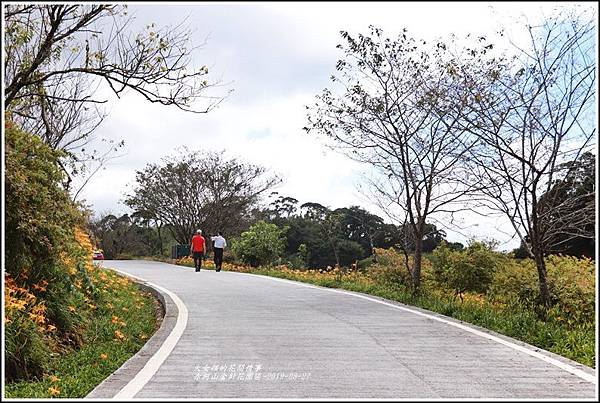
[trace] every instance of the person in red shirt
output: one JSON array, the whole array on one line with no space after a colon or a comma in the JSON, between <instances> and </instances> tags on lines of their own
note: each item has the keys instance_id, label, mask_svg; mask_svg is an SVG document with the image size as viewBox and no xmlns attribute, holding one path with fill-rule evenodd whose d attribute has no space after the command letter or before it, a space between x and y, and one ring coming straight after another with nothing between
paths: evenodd
<instances>
[{"instance_id":1,"label":"person in red shirt","mask_svg":"<svg viewBox=\"0 0 600 403\"><path fill-rule=\"evenodd\" d=\"M194 261L195 271L198 272L200 271L202 263L202 258L206 252L206 244L205 239L201 236L202 232L199 228L196 232L197 232L192 238L190 246L190 251Z\"/></svg>"}]
</instances>

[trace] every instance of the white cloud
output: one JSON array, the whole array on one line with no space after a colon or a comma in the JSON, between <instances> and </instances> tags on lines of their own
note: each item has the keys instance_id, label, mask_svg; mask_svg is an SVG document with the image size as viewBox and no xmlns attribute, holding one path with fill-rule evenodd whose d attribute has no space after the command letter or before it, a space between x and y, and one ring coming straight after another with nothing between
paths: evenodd
<instances>
[{"instance_id":1,"label":"white cloud","mask_svg":"<svg viewBox=\"0 0 600 403\"><path fill-rule=\"evenodd\" d=\"M207 43L194 58L194 66L209 65L212 78L222 77L224 82L233 81L234 94L217 109L207 114L189 114L173 108L149 103L134 94L128 94L112 104L112 112L98 132L99 136L126 141L127 156L113 162L93 179L83 195L98 211L123 208L117 204L135 178L135 171L174 152L176 147L186 145L193 149L218 151L224 150L228 156L263 166L282 176L285 182L276 190L281 194L297 198L302 202L313 201L336 208L357 204L375 211L356 191L357 174L365 168L324 147L320 139L301 130L307 123L305 106L314 103L314 96L329 84L329 76L335 72L335 63L342 53L334 46L340 42L339 31L366 32L369 23L383 28L386 35L393 36L406 26L417 37L432 38L453 32L459 35L485 33L496 27L497 18L509 23L514 15L524 12L531 16L539 15L540 8L548 10L559 3L401 2L393 3L365 2L359 3L310 3L210 4L196 3L149 5L129 5L137 17L136 26L142 26L151 21L161 26L178 24L186 15L190 15L189 24L194 30L193 41L200 44L210 33ZM508 227L496 220L477 218L474 234L508 238L494 230L494 226ZM500 17L491 13L490 4L499 11ZM456 233L454 239L465 239Z\"/></svg>"}]
</instances>

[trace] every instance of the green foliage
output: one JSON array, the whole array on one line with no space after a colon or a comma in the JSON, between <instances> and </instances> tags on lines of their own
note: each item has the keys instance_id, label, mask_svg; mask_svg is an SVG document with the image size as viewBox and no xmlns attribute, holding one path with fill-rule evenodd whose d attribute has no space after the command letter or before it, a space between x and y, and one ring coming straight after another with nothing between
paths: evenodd
<instances>
[{"instance_id":1,"label":"green foliage","mask_svg":"<svg viewBox=\"0 0 600 403\"><path fill-rule=\"evenodd\" d=\"M265 216L280 228L287 227L285 256L287 260L295 267L301 267L301 257L297 252L300 245L305 244L307 249L306 260L306 267L313 268L323 268L336 265L336 254L341 266L349 266L371 255L372 247L381 248L388 248L403 241L400 228L392 224L385 224L382 218L372 214L356 206L332 210L317 203L305 203L301 206L301 212L296 208L297 200L292 198L281 196L270 204L271 208L264 211ZM427 224L427 235L424 242L426 248L436 245L444 234L436 230L434 225Z\"/></svg>"},{"instance_id":2,"label":"green foliage","mask_svg":"<svg viewBox=\"0 0 600 403\"><path fill-rule=\"evenodd\" d=\"M120 255L127 254L133 256L138 256L161 255L163 250L163 241L164 235L160 233L160 229L151 227L149 221L143 219L138 216L130 216L127 214L117 217L112 214L107 214L89 223L94 236L98 243L99 248L103 250L105 259L115 259Z\"/></svg>"},{"instance_id":3,"label":"green foliage","mask_svg":"<svg viewBox=\"0 0 600 403\"><path fill-rule=\"evenodd\" d=\"M411 279L410 274L406 266L405 256L392 248L384 249L376 248L377 262L369 266L369 272L372 277L376 278L378 283L383 285L392 289L401 288L407 288L411 286ZM412 257L409 257L409 264L412 264Z\"/></svg>"},{"instance_id":4,"label":"green foliage","mask_svg":"<svg viewBox=\"0 0 600 403\"><path fill-rule=\"evenodd\" d=\"M552 305L548 313L551 320L562 322L570 328L593 322L595 317L595 263L591 259L566 256L552 255L545 259ZM536 268L533 259L522 259L524 260L507 262L496 274L489 291L490 297L497 301L520 304L534 310L541 302Z\"/></svg>"},{"instance_id":5,"label":"green foliage","mask_svg":"<svg viewBox=\"0 0 600 403\"><path fill-rule=\"evenodd\" d=\"M557 171L557 175L563 178L554 180L552 188L540 197L539 204L540 215L551 229L555 231L553 224L561 221L561 230L548 240L548 252L553 253L560 253L579 257L584 256L595 259L595 241L594 236L595 218L595 155L589 152L585 152L576 160L567 162L559 165Z\"/></svg>"},{"instance_id":6,"label":"green foliage","mask_svg":"<svg viewBox=\"0 0 600 403\"><path fill-rule=\"evenodd\" d=\"M533 259L525 259L519 262L515 260L511 260L497 270L494 276L493 281L488 291L488 295L493 299L505 303L515 303L520 304L531 309L540 303L537 271Z\"/></svg>"},{"instance_id":7,"label":"green foliage","mask_svg":"<svg viewBox=\"0 0 600 403\"><path fill-rule=\"evenodd\" d=\"M72 228L82 222L82 215L71 202L68 193L61 185L64 176L59 167L59 159L63 154L52 149L46 145L37 137L21 131L8 122L6 130L6 149L5 153L6 165L5 177L6 191L5 218L6 230L5 234L6 248L6 271L14 277L18 276L23 268L35 268L35 277L49 278L48 274L60 277L60 273L55 270L58 264L59 255L66 245L73 240Z\"/></svg>"},{"instance_id":8,"label":"green foliage","mask_svg":"<svg viewBox=\"0 0 600 403\"><path fill-rule=\"evenodd\" d=\"M588 258L581 258L566 256L551 255L546 259L551 294L555 297L556 302L550 313L557 318L561 317L565 321L570 324L593 322L595 315L595 262Z\"/></svg>"},{"instance_id":9,"label":"green foliage","mask_svg":"<svg viewBox=\"0 0 600 403\"><path fill-rule=\"evenodd\" d=\"M434 251L431 260L433 267L433 274L434 278L437 282L446 286L455 291L455 293L462 296L464 292L469 291L485 293L490 285L500 257L500 254L493 251L491 246L481 242L472 242L467 248L462 251L452 251L444 241L440 246Z\"/></svg>"},{"instance_id":10,"label":"green foliage","mask_svg":"<svg viewBox=\"0 0 600 403\"><path fill-rule=\"evenodd\" d=\"M287 265L292 268L297 269L307 268L308 254L308 249L305 244L301 244L298 248L297 252L291 255L287 256L286 261L287 259Z\"/></svg>"},{"instance_id":11,"label":"green foliage","mask_svg":"<svg viewBox=\"0 0 600 403\"><path fill-rule=\"evenodd\" d=\"M14 304L5 308L13 314L6 328L6 379L37 376L43 372L50 341L55 340L75 346L80 343L80 331L81 317L69 311L67 307L81 301L90 290L77 288L85 281L78 267L91 257L79 242L75 229L83 223L84 215L72 201L62 185L63 174L59 166L59 160L63 154L51 149L37 137L20 130L7 120L5 133L6 189L5 217L6 273L5 283ZM56 336L44 334L44 325L50 324L56 328ZM25 312L35 315L37 326L26 316Z\"/></svg>"},{"instance_id":12,"label":"green foliage","mask_svg":"<svg viewBox=\"0 0 600 403\"><path fill-rule=\"evenodd\" d=\"M344 239L338 240L338 249L340 264L343 267L349 267L360 259L364 254L362 246L357 242Z\"/></svg>"},{"instance_id":13,"label":"green foliage","mask_svg":"<svg viewBox=\"0 0 600 403\"><path fill-rule=\"evenodd\" d=\"M282 255L285 247L285 231L280 229L274 224L267 223L261 220L250 227L248 231L243 232L240 237L232 242L232 250L239 260L254 267L261 265L270 265L275 263Z\"/></svg>"},{"instance_id":14,"label":"green foliage","mask_svg":"<svg viewBox=\"0 0 600 403\"><path fill-rule=\"evenodd\" d=\"M97 296L93 319L88 321L83 335L84 343L81 348L52 356L45 355L39 359L44 363L44 370L39 379L5 383L6 398L48 398L53 397L82 398L140 349L154 332L157 324L155 316L156 303L154 297L139 290L137 286L127 279L111 271L95 268L88 273L91 284L97 291ZM83 305L76 305L77 311L83 309Z\"/></svg>"},{"instance_id":15,"label":"green foliage","mask_svg":"<svg viewBox=\"0 0 600 403\"><path fill-rule=\"evenodd\" d=\"M43 333L39 329L34 322L29 319L27 312L18 311L11 317L11 321L5 325L5 368L8 379L24 379L39 376L47 369L47 363L51 352L49 347L44 341Z\"/></svg>"},{"instance_id":16,"label":"green foliage","mask_svg":"<svg viewBox=\"0 0 600 403\"><path fill-rule=\"evenodd\" d=\"M369 256L371 257L368 257L359 261L358 262L357 267L359 270L363 270L367 269L376 263L376 258L375 260L374 256Z\"/></svg>"}]
</instances>

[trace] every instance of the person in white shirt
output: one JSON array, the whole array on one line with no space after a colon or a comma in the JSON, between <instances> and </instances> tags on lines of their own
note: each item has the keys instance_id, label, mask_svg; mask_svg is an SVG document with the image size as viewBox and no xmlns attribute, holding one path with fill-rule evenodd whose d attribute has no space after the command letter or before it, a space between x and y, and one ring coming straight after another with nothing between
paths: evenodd
<instances>
[{"instance_id":1,"label":"person in white shirt","mask_svg":"<svg viewBox=\"0 0 600 403\"><path fill-rule=\"evenodd\" d=\"M213 242L214 258L215 267L217 272L221 271L223 259L223 253L224 249L227 245L226 241L221 231L219 231L217 236L211 236L211 241Z\"/></svg>"}]
</instances>

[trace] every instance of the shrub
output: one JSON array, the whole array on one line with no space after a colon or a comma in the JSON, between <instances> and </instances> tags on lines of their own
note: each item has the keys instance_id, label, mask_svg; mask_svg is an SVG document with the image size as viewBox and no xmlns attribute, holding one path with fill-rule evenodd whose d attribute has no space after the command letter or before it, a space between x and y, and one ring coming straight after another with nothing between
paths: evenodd
<instances>
[{"instance_id":1,"label":"shrub","mask_svg":"<svg viewBox=\"0 0 600 403\"><path fill-rule=\"evenodd\" d=\"M550 291L555 296L555 304L550 312L554 317L569 321L573 324L578 323L593 322L595 317L595 262L588 258L579 258L571 256L550 255L546 261Z\"/></svg>"},{"instance_id":2,"label":"shrub","mask_svg":"<svg viewBox=\"0 0 600 403\"><path fill-rule=\"evenodd\" d=\"M364 270L369 268L376 263L376 259L374 256L370 256L366 258L358 261L357 268L360 270Z\"/></svg>"},{"instance_id":3,"label":"shrub","mask_svg":"<svg viewBox=\"0 0 600 403\"><path fill-rule=\"evenodd\" d=\"M286 265L294 269L301 269L306 268L308 260L308 248L306 244L300 244L296 253L287 256L284 260Z\"/></svg>"},{"instance_id":4,"label":"shrub","mask_svg":"<svg viewBox=\"0 0 600 403\"><path fill-rule=\"evenodd\" d=\"M84 226L85 217L81 210L73 203L62 185L63 173L58 166L62 153L51 149L37 137L19 130L7 119L5 129L5 178L6 190L5 213L5 270L5 341L5 376L7 380L35 377L42 373L50 347L57 343L76 346L81 342L82 314L74 306L85 306L84 299L94 296L85 273L86 265L91 264L91 245L86 234L77 228Z\"/></svg>"},{"instance_id":5,"label":"shrub","mask_svg":"<svg viewBox=\"0 0 600 403\"><path fill-rule=\"evenodd\" d=\"M500 257L500 254L493 251L492 246L481 242L474 241L470 243L468 247L461 251L454 251L449 248L445 242L442 242L438 248L434 251L431 257L434 279L439 283L454 290L456 294L462 297L463 293L469 291L482 293L486 292L492 282L494 273Z\"/></svg>"},{"instance_id":6,"label":"shrub","mask_svg":"<svg viewBox=\"0 0 600 403\"><path fill-rule=\"evenodd\" d=\"M375 248L375 252L377 256L377 262L372 264L369 268L369 275L382 285L393 288L402 287L410 287L411 283L411 279L405 265L405 258L403 254L391 248L387 249ZM409 265L411 261L411 258L409 258Z\"/></svg>"},{"instance_id":7,"label":"shrub","mask_svg":"<svg viewBox=\"0 0 600 403\"><path fill-rule=\"evenodd\" d=\"M539 288L535 264L532 259L525 259L521 261L511 259L497 269L488 292L489 297L498 302L507 303L519 303L529 308L532 308L539 304Z\"/></svg>"},{"instance_id":8,"label":"shrub","mask_svg":"<svg viewBox=\"0 0 600 403\"><path fill-rule=\"evenodd\" d=\"M338 240L338 251L340 263L341 266L348 267L360 259L364 255L364 251L361 245L354 241L343 239Z\"/></svg>"},{"instance_id":9,"label":"shrub","mask_svg":"<svg viewBox=\"0 0 600 403\"><path fill-rule=\"evenodd\" d=\"M223 253L223 262L232 263L235 261L235 256L231 250L229 249L225 249Z\"/></svg>"},{"instance_id":10,"label":"shrub","mask_svg":"<svg viewBox=\"0 0 600 403\"><path fill-rule=\"evenodd\" d=\"M5 232L7 271L16 278L22 269L28 267L35 267L37 273L53 269L57 264L62 247L73 239L72 228L82 223L82 215L71 202L68 194L61 185L63 174L59 167L59 159L63 153L51 149L37 137L26 133L16 128L7 121L5 158L6 162L5 180L6 186Z\"/></svg>"},{"instance_id":11,"label":"shrub","mask_svg":"<svg viewBox=\"0 0 600 403\"><path fill-rule=\"evenodd\" d=\"M5 369L8 379L40 377L45 369L50 352L49 346L43 342L47 330L52 332L53 328L47 328L45 315L46 307L44 303L39 301L28 289L18 286L12 277L8 273L5 278L5 299L4 303L5 315L4 319L5 325ZM42 283L40 287L46 284Z\"/></svg>"},{"instance_id":12,"label":"shrub","mask_svg":"<svg viewBox=\"0 0 600 403\"><path fill-rule=\"evenodd\" d=\"M555 320L562 321L571 327L593 321L595 316L595 265L592 259L567 256L551 255L546 260L549 290L551 295L552 306L548 313ZM489 293L491 297L498 301L505 302L516 302L535 309L540 303L539 284L535 264L532 259L524 259L520 261L512 261L496 273Z\"/></svg>"},{"instance_id":13,"label":"shrub","mask_svg":"<svg viewBox=\"0 0 600 403\"><path fill-rule=\"evenodd\" d=\"M232 242L232 250L237 259L254 267L261 265L270 265L275 263L282 255L285 247L285 239L284 235L285 231L280 229L274 224L267 223L263 221L259 221L250 227L248 231L243 232L240 237Z\"/></svg>"}]
</instances>

